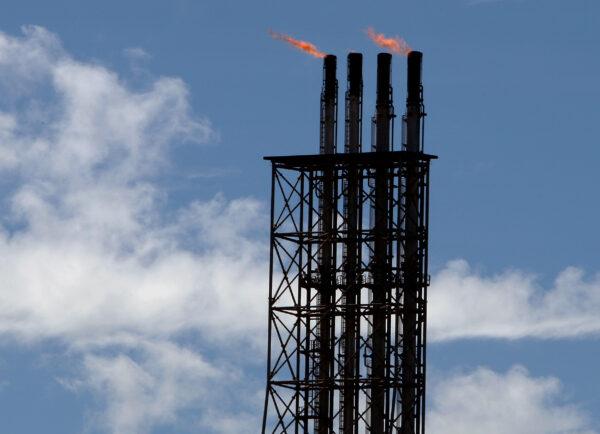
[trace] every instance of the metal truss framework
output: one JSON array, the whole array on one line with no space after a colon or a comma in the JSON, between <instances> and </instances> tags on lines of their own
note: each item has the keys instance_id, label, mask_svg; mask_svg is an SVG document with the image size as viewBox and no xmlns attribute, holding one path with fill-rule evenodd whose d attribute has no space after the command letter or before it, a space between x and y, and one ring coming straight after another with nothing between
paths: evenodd
<instances>
[{"instance_id":1,"label":"metal truss framework","mask_svg":"<svg viewBox=\"0 0 600 434\"><path fill-rule=\"evenodd\" d=\"M420 152L381 152L275 157L266 157L272 164L272 175L268 371L262 433L387 433L424 434L425 396L425 356L428 238L429 163L436 157ZM325 198L331 206L322 206Z\"/></svg>"}]
</instances>

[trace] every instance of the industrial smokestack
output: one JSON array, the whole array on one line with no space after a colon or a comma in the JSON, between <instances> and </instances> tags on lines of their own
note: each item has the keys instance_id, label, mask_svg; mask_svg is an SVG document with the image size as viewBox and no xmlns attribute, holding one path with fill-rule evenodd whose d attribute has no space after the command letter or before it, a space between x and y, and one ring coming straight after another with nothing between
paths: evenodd
<instances>
[{"instance_id":1,"label":"industrial smokestack","mask_svg":"<svg viewBox=\"0 0 600 434\"><path fill-rule=\"evenodd\" d=\"M328 313L334 303L335 288L334 284L335 276L335 251L334 234L336 210L337 206L335 202L335 177L332 168L325 168L320 175L321 193L319 199L319 236L321 240L318 255L318 274L320 282L317 286L317 307ZM321 103L320 154L335 154L337 142L337 102L338 86L336 76L336 56L328 55L324 58L323 83ZM318 350L318 358L313 369L317 383L323 385L332 383L334 363L334 347L335 319L327 316L320 319L316 325L318 330L315 345ZM315 428L315 434L331 434L333 430L333 400L334 392L330 388L322 387L318 392L314 404L316 409Z\"/></svg>"},{"instance_id":2,"label":"industrial smokestack","mask_svg":"<svg viewBox=\"0 0 600 434\"><path fill-rule=\"evenodd\" d=\"M362 69L363 57L361 53L349 53L348 56L348 90L349 94L354 96L358 96L362 94L363 79L362 78Z\"/></svg>"},{"instance_id":3,"label":"industrial smokestack","mask_svg":"<svg viewBox=\"0 0 600 434\"><path fill-rule=\"evenodd\" d=\"M343 186L345 238L343 256L345 283L345 290L343 294L345 314L342 318L342 335L339 360L343 360L343 376L346 380L344 386L340 391L340 434L355 434L358 424L357 411L359 407L359 394L356 386L359 380L359 365L360 361L356 343L360 335L359 330L360 318L357 307L359 288L358 277L361 260L360 244L358 236L359 232L360 198L360 176L357 167L347 168L347 177ZM362 53L349 53L348 58L347 84L345 114L345 153L361 153L362 143L362 93L363 89L362 68Z\"/></svg>"},{"instance_id":4,"label":"industrial smokestack","mask_svg":"<svg viewBox=\"0 0 600 434\"><path fill-rule=\"evenodd\" d=\"M425 342L424 331L418 327L420 313L426 310L423 289L422 257L419 253L419 237L422 232L420 228L419 191L420 186L419 167L416 160L408 160L406 168L405 209L404 229L405 233L405 243L403 275L404 279L402 327L404 333L401 366L404 382L401 392L402 416L401 434L413 434L421 432L422 427L418 426L419 415L424 422L424 395L419 394L414 384L425 384L424 373L420 372L419 365L424 362L423 348L418 342ZM407 104L405 117L406 125L406 151L418 153L422 151L422 128L423 106L421 76L422 60L422 53L414 51L408 55L407 70Z\"/></svg>"},{"instance_id":5,"label":"industrial smokestack","mask_svg":"<svg viewBox=\"0 0 600 434\"><path fill-rule=\"evenodd\" d=\"M362 142L362 100L363 86L362 69L363 57L361 53L349 53L347 61L347 90L346 94L345 127L345 153L352 153L361 152Z\"/></svg>"},{"instance_id":6,"label":"industrial smokestack","mask_svg":"<svg viewBox=\"0 0 600 434\"><path fill-rule=\"evenodd\" d=\"M374 150L380 152L390 151L392 147L391 138L391 124L394 116L391 80L391 62L392 56L388 53L379 53L377 59L377 92L375 122L376 126Z\"/></svg>"},{"instance_id":7,"label":"industrial smokestack","mask_svg":"<svg viewBox=\"0 0 600 434\"><path fill-rule=\"evenodd\" d=\"M377 57L377 98L376 102L378 107L387 105L390 97L391 71L391 64L392 56L388 53L379 53Z\"/></svg>"},{"instance_id":8,"label":"industrial smokestack","mask_svg":"<svg viewBox=\"0 0 600 434\"><path fill-rule=\"evenodd\" d=\"M389 187L388 168L378 167L375 171L371 193L374 200L372 204L371 224L373 233L373 249L370 260L370 266L373 279L372 298L374 306L370 328L372 355L371 365L369 375L372 385L370 396L370 410L369 414L371 434L383 434L385 428L384 424L385 414L385 390L383 386L387 364L386 360L386 312L379 307L384 305L387 299L388 277L386 271L389 267L388 243L389 213ZM377 60L377 92L375 122L375 135L374 152L387 152L392 150L392 136L393 106L391 80L391 55L387 53L379 53Z\"/></svg>"},{"instance_id":9,"label":"industrial smokestack","mask_svg":"<svg viewBox=\"0 0 600 434\"><path fill-rule=\"evenodd\" d=\"M421 134L421 120L423 116L422 81L421 77L422 73L422 53L417 51L413 51L408 55L407 68L407 97L406 120L406 150L414 152L422 151Z\"/></svg>"},{"instance_id":10,"label":"industrial smokestack","mask_svg":"<svg viewBox=\"0 0 600 434\"><path fill-rule=\"evenodd\" d=\"M323 70L323 84L321 96L321 117L320 140L320 154L331 154L336 153L337 139L337 101L338 85L336 75L336 66L337 60L335 55L328 55L324 57Z\"/></svg>"}]
</instances>

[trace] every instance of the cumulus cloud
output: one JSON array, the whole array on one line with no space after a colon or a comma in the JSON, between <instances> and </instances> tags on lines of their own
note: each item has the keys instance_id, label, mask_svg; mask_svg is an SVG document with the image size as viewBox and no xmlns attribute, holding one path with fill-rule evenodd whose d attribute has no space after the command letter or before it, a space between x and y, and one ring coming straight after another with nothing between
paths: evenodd
<instances>
[{"instance_id":1,"label":"cumulus cloud","mask_svg":"<svg viewBox=\"0 0 600 434\"><path fill-rule=\"evenodd\" d=\"M200 405L210 394L207 389L208 384L214 387L225 375L196 353L176 346L167 342L142 342L138 340L134 344L137 354L132 356L122 352L112 356L100 356L86 353L84 360L84 369L89 379L85 387L90 388L105 398L107 411L103 416L97 417L95 425L103 426L102 432L111 431L122 433L149 431L156 425L174 423L178 410L192 403Z\"/></svg>"},{"instance_id":2,"label":"cumulus cloud","mask_svg":"<svg viewBox=\"0 0 600 434\"><path fill-rule=\"evenodd\" d=\"M165 209L164 194L155 178L168 164L169 149L175 142L204 143L217 137L209 121L191 114L187 87L179 78L155 77L142 89L132 90L116 73L103 66L73 58L62 47L57 37L41 27L25 27L20 37L0 33L0 89L10 96L0 104L0 173L6 180L0 225L0 335L19 343L33 344L49 339L60 340L80 360L81 372L61 381L72 388L92 390L105 398L104 412L98 416L106 433L133 434L149 432L155 424L174 423L177 414L211 395L225 392L216 382L225 376L224 363L205 348L220 348L225 353L242 341L251 352L263 334L267 268L265 246L251 234L264 220L261 204L251 199L228 200L220 195L206 202L193 202L180 209ZM224 424L230 418L208 399L204 413L221 414ZM219 432L218 424L197 413L196 423ZM231 376L235 366L227 370L227 384L240 385L244 376ZM255 405L238 397L234 406L242 411ZM191 331L196 338L193 346L181 342Z\"/></svg>"},{"instance_id":3,"label":"cumulus cloud","mask_svg":"<svg viewBox=\"0 0 600 434\"><path fill-rule=\"evenodd\" d=\"M448 263L442 270L433 276L429 293L428 317L429 321L428 329L430 338L435 341L465 338L499 338L514 339L527 337L542 338L565 338L600 334L600 274L587 279L581 269L569 266L558 275L551 288L542 288L534 275L515 270L510 270L499 274L487 276L472 269L465 260L457 260Z\"/></svg>"},{"instance_id":4,"label":"cumulus cloud","mask_svg":"<svg viewBox=\"0 0 600 434\"><path fill-rule=\"evenodd\" d=\"M597 434L592 428L588 416L580 409L562 399L562 389L559 381L552 377L533 378L523 367L516 366L505 373L498 373L486 368L479 368L472 372L456 375L446 379L435 381L431 393L431 408L427 424L429 433L435 434Z\"/></svg>"}]
</instances>

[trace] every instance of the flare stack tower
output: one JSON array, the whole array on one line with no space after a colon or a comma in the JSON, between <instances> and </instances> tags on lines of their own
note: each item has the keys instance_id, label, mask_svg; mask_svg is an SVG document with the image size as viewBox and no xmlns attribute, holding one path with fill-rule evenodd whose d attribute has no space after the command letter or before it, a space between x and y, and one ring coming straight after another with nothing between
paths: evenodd
<instances>
[{"instance_id":1,"label":"flare stack tower","mask_svg":"<svg viewBox=\"0 0 600 434\"><path fill-rule=\"evenodd\" d=\"M437 158L423 151L424 113L422 80L422 53L414 51L408 55L406 109L402 122L400 146L395 150L391 55L383 52L377 56L376 108L372 118L370 150L363 147L363 56L359 53L348 54L343 148L338 151L337 138L338 99L337 60L332 54L324 57L319 154L265 157L271 164L271 221L267 382L262 429L262 433L327 434L423 434L425 430L426 310L428 280L428 213L430 160Z\"/></svg>"}]
</instances>

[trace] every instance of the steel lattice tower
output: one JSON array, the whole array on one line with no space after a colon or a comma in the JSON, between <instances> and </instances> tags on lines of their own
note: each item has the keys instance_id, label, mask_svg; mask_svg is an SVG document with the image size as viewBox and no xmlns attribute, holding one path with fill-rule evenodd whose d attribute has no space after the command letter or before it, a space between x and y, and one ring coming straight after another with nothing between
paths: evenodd
<instances>
[{"instance_id":1,"label":"steel lattice tower","mask_svg":"<svg viewBox=\"0 0 600 434\"><path fill-rule=\"evenodd\" d=\"M412 52L408 57L408 86L406 112L403 117L402 150L393 150L394 113L391 82L391 55L378 54L377 101L373 124L371 152L362 152L362 55L354 52L348 56L348 80L345 98L344 153L337 153L337 100L336 57L329 55L324 60L324 78L321 99L320 153L315 155L266 157L272 164L268 368L262 433L345 434L374 433L424 434L425 430L425 372L428 233L429 166L434 156L423 153L423 128L424 112L421 79L422 53Z\"/></svg>"}]
</instances>

